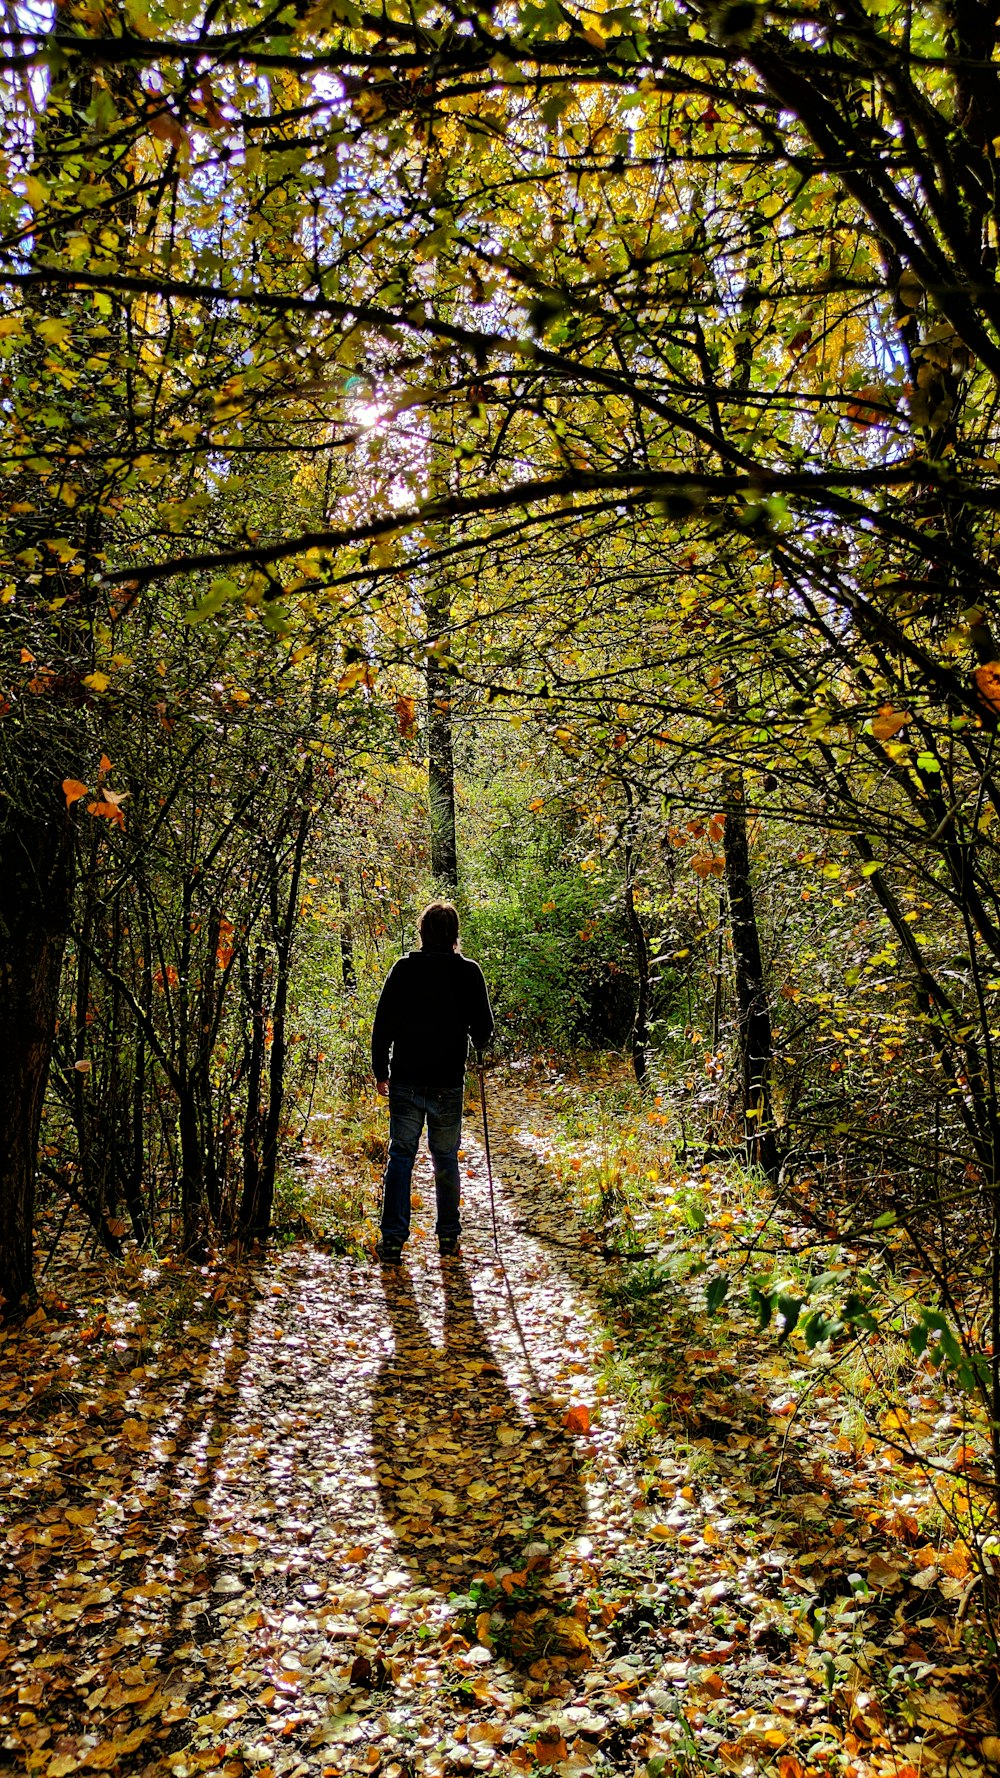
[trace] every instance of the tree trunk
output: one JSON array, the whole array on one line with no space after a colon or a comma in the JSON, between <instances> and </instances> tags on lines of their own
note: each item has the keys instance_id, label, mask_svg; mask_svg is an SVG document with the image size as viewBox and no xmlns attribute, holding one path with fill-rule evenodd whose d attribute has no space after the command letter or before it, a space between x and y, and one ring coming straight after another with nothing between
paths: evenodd
<instances>
[{"instance_id":1,"label":"tree trunk","mask_svg":"<svg viewBox=\"0 0 1000 1778\"><path fill-rule=\"evenodd\" d=\"M770 1073L773 1049L770 1010L766 991L751 874L742 774L732 779L726 803L723 842L734 961L734 980L738 1015L744 1127L748 1159L760 1166L770 1178L777 1177L778 1159L770 1097Z\"/></svg>"},{"instance_id":2,"label":"tree trunk","mask_svg":"<svg viewBox=\"0 0 1000 1778\"><path fill-rule=\"evenodd\" d=\"M451 682L445 667L452 616L450 590L444 577L447 569L439 571L441 578L431 577L425 594L424 613L427 655L426 698L428 772L428 793L432 873L435 881L451 894L457 893L458 879ZM448 495L450 481L456 472L453 448L454 410L447 400L431 407L430 422L429 493L433 499Z\"/></svg>"},{"instance_id":3,"label":"tree trunk","mask_svg":"<svg viewBox=\"0 0 1000 1778\"><path fill-rule=\"evenodd\" d=\"M432 873L435 880L452 894L458 890L458 876L451 686L448 674L441 665L439 644L446 642L450 616L450 601L446 589L436 588L428 596L426 607L428 659L426 679L428 786Z\"/></svg>"},{"instance_id":4,"label":"tree trunk","mask_svg":"<svg viewBox=\"0 0 1000 1778\"><path fill-rule=\"evenodd\" d=\"M633 1067L638 1085L645 1083L648 1071L649 1024L651 989L651 977L648 941L635 905L634 891L635 887L634 851L631 842L627 842L624 849L625 869L625 912L631 940L637 975L637 1007L630 1040Z\"/></svg>"},{"instance_id":5,"label":"tree trunk","mask_svg":"<svg viewBox=\"0 0 1000 1778\"><path fill-rule=\"evenodd\" d=\"M243 1186L239 1216L239 1227L246 1232L256 1223L260 1178L261 1095L265 1046L264 989L265 965L263 945L258 943L252 973L248 968L244 980L244 1002L250 1015L251 1026L247 1062L247 1093L243 1135Z\"/></svg>"},{"instance_id":6,"label":"tree trunk","mask_svg":"<svg viewBox=\"0 0 1000 1778\"><path fill-rule=\"evenodd\" d=\"M0 807L0 1315L13 1316L32 1291L32 1232L36 1160L44 1097L54 1042L62 955L70 924L74 875L73 840L59 783L79 770L85 675L93 668L91 623L97 598L94 571L101 563L105 462L112 453L115 415L99 361L88 362L87 336L92 330L106 353L107 322L82 296L44 275L19 298L27 325L24 345L7 364L8 422L23 435L17 454L24 467L7 470L0 573L17 587L16 599L4 604L0 631L6 649L32 644L22 661L43 661L37 687L4 720L4 791ZM25 141L26 170L56 188L63 156L75 154L104 192L93 230L129 223L134 211L130 157L117 149L112 158L83 150L82 123L94 94L94 75L71 58L53 56L45 95L33 71L15 72L9 98L32 119ZM80 369L66 389L47 367L48 348L36 325L55 316L71 323ZM51 212L33 225L33 253L40 261L61 250L70 232L89 227L80 214L64 220ZM75 491L67 504L53 491L60 478L32 467L34 457L48 458L58 437L76 441L64 483ZM80 0L65 0L50 19L53 33L95 30L95 12ZM47 548L52 537L68 536L77 553L70 570ZM111 87L137 89L138 75L127 69L107 76Z\"/></svg>"},{"instance_id":7,"label":"tree trunk","mask_svg":"<svg viewBox=\"0 0 1000 1778\"><path fill-rule=\"evenodd\" d=\"M26 816L0 830L0 1319L15 1318L33 1292L32 1245L36 1157L44 1097L52 1050L63 949L70 918L73 875L71 833L67 817L58 815L59 786L39 774L37 793L44 811L36 821ZM25 797L21 811L31 808L31 797Z\"/></svg>"},{"instance_id":8,"label":"tree trunk","mask_svg":"<svg viewBox=\"0 0 1000 1778\"><path fill-rule=\"evenodd\" d=\"M266 1239L270 1229L284 1102L287 1048L286 1021L292 943L298 916L299 889L306 844L312 821L310 774L307 770L302 786L300 814L293 849L287 901L283 919L279 907L277 882L272 885L272 917L277 955L268 1076L268 1106L264 1123L259 1174L255 1199L249 1203L244 1197L242 1228L245 1235L258 1240Z\"/></svg>"},{"instance_id":9,"label":"tree trunk","mask_svg":"<svg viewBox=\"0 0 1000 1778\"><path fill-rule=\"evenodd\" d=\"M150 1191L150 1217L148 1221L143 1197L146 1115L147 1041L141 1020L136 1019L135 1064L131 1093L131 1136L126 1173L123 1179L123 1192L137 1243L141 1246L149 1244L153 1237L152 1217L154 1213L155 1195ZM151 938L142 894L135 901L135 917L139 920L142 948L141 975L144 1007L152 1006L152 977Z\"/></svg>"},{"instance_id":10,"label":"tree trunk","mask_svg":"<svg viewBox=\"0 0 1000 1778\"><path fill-rule=\"evenodd\" d=\"M206 1251L205 1172L201 1125L198 1113L197 1086L194 1077L187 1077L178 1096L178 1127L181 1163L181 1195L182 1251L188 1256L198 1258Z\"/></svg>"},{"instance_id":11,"label":"tree trunk","mask_svg":"<svg viewBox=\"0 0 1000 1778\"><path fill-rule=\"evenodd\" d=\"M630 881L626 883L625 899L626 915L630 931L637 973L638 993L636 1013L630 1040L633 1066L637 1082L641 1085L646 1081L648 1066L650 989L650 968L648 944L634 901L634 886Z\"/></svg>"},{"instance_id":12,"label":"tree trunk","mask_svg":"<svg viewBox=\"0 0 1000 1778\"><path fill-rule=\"evenodd\" d=\"M353 930L350 917L350 901L345 873L341 873L338 879L341 914L340 940L342 975L343 987L348 991L354 991L357 986L357 978L354 954Z\"/></svg>"}]
</instances>

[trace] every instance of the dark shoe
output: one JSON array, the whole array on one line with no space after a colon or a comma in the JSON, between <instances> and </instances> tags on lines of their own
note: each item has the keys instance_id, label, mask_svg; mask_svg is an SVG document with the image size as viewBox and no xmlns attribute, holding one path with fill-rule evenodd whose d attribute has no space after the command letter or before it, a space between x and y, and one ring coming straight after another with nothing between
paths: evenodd
<instances>
[{"instance_id":1,"label":"dark shoe","mask_svg":"<svg viewBox=\"0 0 1000 1778\"><path fill-rule=\"evenodd\" d=\"M456 1258L460 1256L460 1243L458 1237L444 1238L439 1240L439 1253L442 1258Z\"/></svg>"},{"instance_id":2,"label":"dark shoe","mask_svg":"<svg viewBox=\"0 0 1000 1778\"><path fill-rule=\"evenodd\" d=\"M387 1265L397 1265L401 1263L402 1257L402 1247L381 1241L376 1246L376 1254L381 1263Z\"/></svg>"}]
</instances>

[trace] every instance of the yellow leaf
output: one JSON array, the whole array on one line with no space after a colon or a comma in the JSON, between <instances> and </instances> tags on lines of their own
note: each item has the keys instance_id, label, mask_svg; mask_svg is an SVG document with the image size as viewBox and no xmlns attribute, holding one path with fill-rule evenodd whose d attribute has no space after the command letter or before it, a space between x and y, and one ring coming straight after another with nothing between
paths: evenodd
<instances>
[{"instance_id":1,"label":"yellow leaf","mask_svg":"<svg viewBox=\"0 0 1000 1778\"><path fill-rule=\"evenodd\" d=\"M109 1770L119 1761L117 1742L109 1740L101 1743L84 1755L84 1760L87 1766L103 1770Z\"/></svg>"},{"instance_id":2,"label":"yellow leaf","mask_svg":"<svg viewBox=\"0 0 1000 1778\"><path fill-rule=\"evenodd\" d=\"M98 670L88 675L84 676L83 683L96 692L101 693L105 691L110 684L110 676Z\"/></svg>"},{"instance_id":3,"label":"yellow leaf","mask_svg":"<svg viewBox=\"0 0 1000 1778\"><path fill-rule=\"evenodd\" d=\"M591 1645L583 1625L574 1616L565 1616L555 1619L554 1628L563 1646L576 1651L590 1650Z\"/></svg>"},{"instance_id":4,"label":"yellow leaf","mask_svg":"<svg viewBox=\"0 0 1000 1778\"><path fill-rule=\"evenodd\" d=\"M893 1591L901 1585L901 1572L896 1566L881 1555L876 1553L869 1563L866 1576L869 1587L878 1591Z\"/></svg>"},{"instance_id":5,"label":"yellow leaf","mask_svg":"<svg viewBox=\"0 0 1000 1778\"><path fill-rule=\"evenodd\" d=\"M135 1751L152 1733L152 1725L137 1727L115 1741L116 1750L120 1754ZM143 1689L148 1696L156 1689L153 1685ZM139 1701L130 1697L129 1702Z\"/></svg>"}]
</instances>

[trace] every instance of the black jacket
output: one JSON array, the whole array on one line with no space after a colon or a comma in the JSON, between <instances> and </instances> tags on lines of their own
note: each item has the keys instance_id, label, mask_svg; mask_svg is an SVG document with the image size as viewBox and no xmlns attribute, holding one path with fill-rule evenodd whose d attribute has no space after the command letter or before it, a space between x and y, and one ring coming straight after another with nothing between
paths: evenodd
<instances>
[{"instance_id":1,"label":"black jacket","mask_svg":"<svg viewBox=\"0 0 1000 1778\"><path fill-rule=\"evenodd\" d=\"M394 1081L426 1090L462 1085L470 1038L477 1049L484 1049L493 1035L494 1023L485 980L478 965L455 951L421 951L410 952L394 965L382 989L372 1031L372 1067L377 1080L385 1080L391 1072Z\"/></svg>"}]
</instances>

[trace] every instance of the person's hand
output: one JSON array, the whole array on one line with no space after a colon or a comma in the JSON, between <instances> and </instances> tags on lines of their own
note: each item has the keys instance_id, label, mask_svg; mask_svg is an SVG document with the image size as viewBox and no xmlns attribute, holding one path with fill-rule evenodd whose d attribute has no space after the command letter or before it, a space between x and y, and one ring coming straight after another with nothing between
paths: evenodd
<instances>
[{"instance_id":1,"label":"person's hand","mask_svg":"<svg viewBox=\"0 0 1000 1778\"><path fill-rule=\"evenodd\" d=\"M380 1096L387 1097L389 1092L389 1084L388 1080L377 1080L376 1085L377 1092Z\"/></svg>"}]
</instances>

